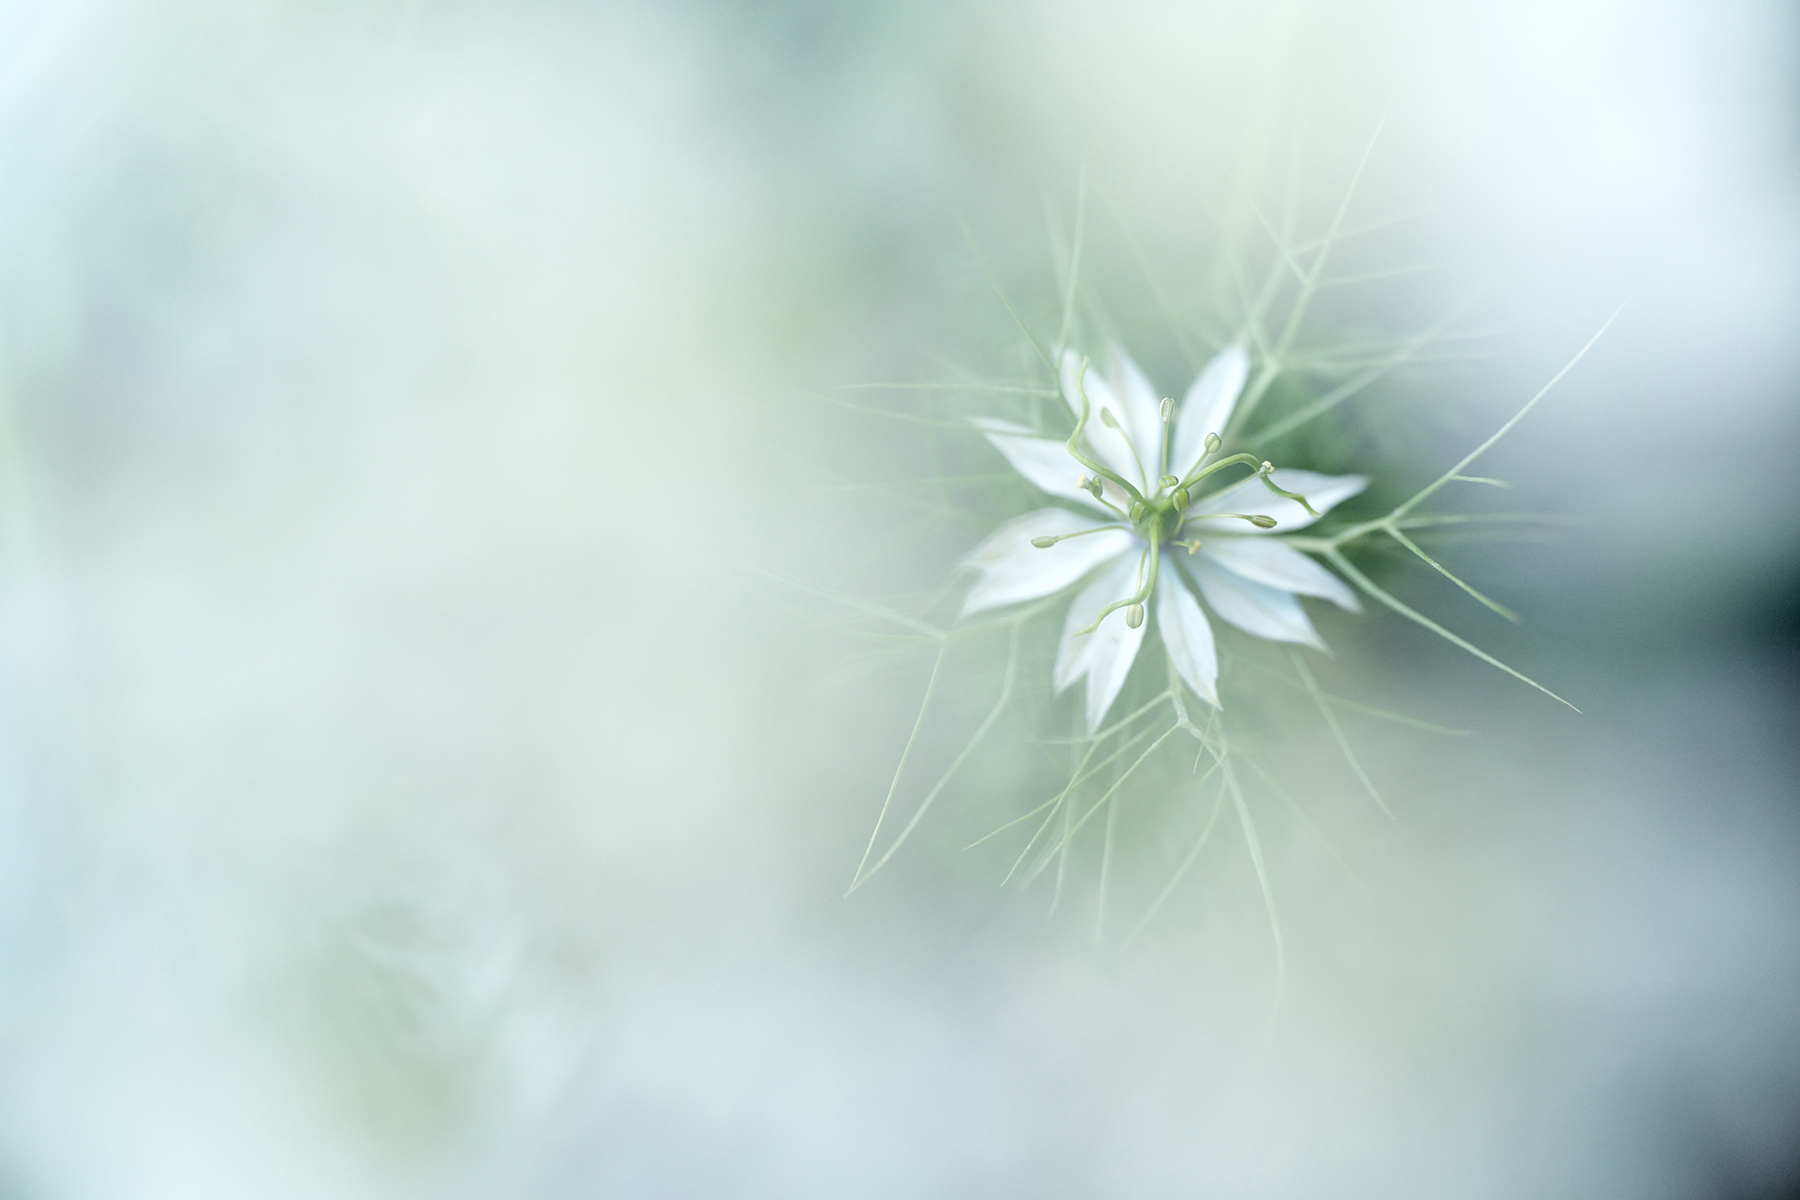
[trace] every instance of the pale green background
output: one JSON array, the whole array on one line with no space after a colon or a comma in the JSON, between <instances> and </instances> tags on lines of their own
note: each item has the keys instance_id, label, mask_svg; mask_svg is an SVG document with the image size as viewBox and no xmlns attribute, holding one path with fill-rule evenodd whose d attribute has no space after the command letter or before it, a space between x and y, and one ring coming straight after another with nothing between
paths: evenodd
<instances>
[{"instance_id":1,"label":"pale green background","mask_svg":"<svg viewBox=\"0 0 1800 1200\"><path fill-rule=\"evenodd\" d=\"M1062 4L18 2L0 7L0 509L0 1197L69 1197L1760 1196L1799 1173L1792 1102L1800 1083L1800 815L1794 811L1797 236L1793 12L1777 4ZM1284 103L1314 114L1305 175L1333 195L1385 113L1367 213L1429 208L1430 295L1384 292L1372 324L1478 289L1492 354L1419 434L1426 476L1525 400L1627 296L1631 305L1592 356L1483 468L1515 481L1518 505L1586 517L1559 545L1470 550L1458 562L1531 620L1516 632L1444 590L1418 596L1587 710L1580 718L1389 618L1336 627L1335 685L1479 732L1459 743L1361 729L1400 818L1388 824L1346 789L1317 803L1370 890L1351 889L1313 843L1273 837L1290 968L1271 1034L1272 957L1253 884L1228 855L1129 957L1092 943L1085 914L1044 921L1046 892L998 892L994 861L948 853L981 816L947 798L943 826L851 902L839 900L912 715L923 673L849 670L854 639L749 567L895 594L928 587L977 534L820 498L917 444L806 399L845 382L936 377L933 353L1010 348L954 220L965 214L1005 278L1045 286L1044 194L1068 212L1083 161L1167 250Z\"/></svg>"}]
</instances>

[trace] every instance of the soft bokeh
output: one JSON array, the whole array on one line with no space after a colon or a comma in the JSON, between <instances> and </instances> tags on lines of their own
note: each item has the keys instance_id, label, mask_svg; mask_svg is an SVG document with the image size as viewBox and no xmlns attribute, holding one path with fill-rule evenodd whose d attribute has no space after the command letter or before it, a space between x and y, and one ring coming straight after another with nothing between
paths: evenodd
<instances>
[{"instance_id":1,"label":"soft bokeh","mask_svg":"<svg viewBox=\"0 0 1800 1200\"><path fill-rule=\"evenodd\" d=\"M1794 794L1800 219L1793 10L1775 3L837 5L15 0L0 13L0 1197L418 1196L1766 1196L1800 1179L1800 816ZM920 445L812 398L845 383L942 377L936 355L1017 350L955 220L965 216L1000 278L1042 291L1050 277L1043 197L1067 218L1082 165L1168 265L1201 246L1202 199L1293 153L1312 208L1328 212L1378 127L1359 217L1425 212L1409 254L1450 264L1369 300L1368 322L1410 321L1471 293L1490 359L1395 379L1424 479L1518 408L1626 301L1607 337L1482 468L1515 483L1508 502L1582 517L1554 543L1460 548L1458 566L1530 619L1516 631L1427 577L1406 594L1578 703L1580 717L1388 615L1334 626L1333 687L1477 732L1451 742L1372 724L1355 730L1399 817L1379 817L1308 726L1290 748L1347 874L1300 828L1268 835L1288 944L1281 1001L1261 902L1243 856L1223 852L1128 954L1039 891L997 890L1005 859L953 852L997 816L963 789L870 886L841 899L914 714L926 664L867 667L864 646L778 577L896 594L929 589L979 532L830 499Z\"/></svg>"}]
</instances>

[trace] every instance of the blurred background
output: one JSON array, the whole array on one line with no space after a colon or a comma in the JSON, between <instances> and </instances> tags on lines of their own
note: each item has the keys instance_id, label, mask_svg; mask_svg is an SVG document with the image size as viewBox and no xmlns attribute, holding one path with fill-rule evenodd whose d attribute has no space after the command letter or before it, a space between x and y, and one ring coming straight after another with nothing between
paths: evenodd
<instances>
[{"instance_id":1,"label":"blurred background","mask_svg":"<svg viewBox=\"0 0 1800 1200\"><path fill-rule=\"evenodd\" d=\"M1800 816L1796 808L1800 244L1795 11L1779 2L905 4L7 0L0 33L0 1197L1175 1196L1792 1196L1800 1182ZM1310 794L1354 885L1312 841L1271 828L1268 848L1289 944L1280 1004L1262 904L1239 854L1222 853L1128 954L956 847L995 816L967 789L870 885L842 899L917 705L928 662L860 672L854 640L762 571L875 596L929 591L982 530L835 504L824 491L884 467L895 431L811 399L848 383L943 378L939 355L1012 355L1018 345L956 222L966 217L999 279L1053 295L1045 197L1067 220L1082 164L1160 264L1195 254L1204 200L1283 156L1327 214L1379 128L1353 219L1405 217L1394 258L1448 264L1366 300L1375 327L1473 293L1487 358L1392 384L1428 404L1405 470L1429 479L1529 398L1628 297L1618 323L1481 471L1515 483L1507 503L1580 518L1553 542L1458 549L1456 566L1528 619L1517 631L1427 578L1403 594L1581 706L1579 717L1390 615L1333 626L1335 689L1476 732L1450 742L1376 724L1353 729L1398 816L1387 822L1352 785ZM1186 380L1145 348L1164 389Z\"/></svg>"}]
</instances>

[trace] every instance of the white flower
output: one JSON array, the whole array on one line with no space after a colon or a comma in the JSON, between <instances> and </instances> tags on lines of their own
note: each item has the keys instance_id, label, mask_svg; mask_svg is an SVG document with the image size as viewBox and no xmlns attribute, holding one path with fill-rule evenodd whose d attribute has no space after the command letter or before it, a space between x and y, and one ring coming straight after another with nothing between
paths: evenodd
<instances>
[{"instance_id":1,"label":"white flower","mask_svg":"<svg viewBox=\"0 0 1800 1200\"><path fill-rule=\"evenodd\" d=\"M1063 352L1060 389L1079 423L1068 442L1045 438L1005 421L977 420L990 441L1025 478L1053 497L1073 502L1099 519L1061 507L1042 508L1007 523L971 552L964 564L980 573L964 604L964 615L1046 597L1088 579L1070 606L1053 672L1058 694L1085 676L1087 729L1095 732L1125 682L1146 633L1145 603L1152 601L1166 652L1180 676L1200 697L1217 706L1217 661L1212 630L1193 588L1219 618L1257 637L1325 648L1297 597L1322 597L1354 612L1359 604L1345 583L1271 532L1300 530L1366 486L1367 479L1274 468L1247 455L1213 458L1249 371L1242 348L1232 345L1207 364L1178 407L1159 399L1132 359L1115 349L1109 372L1101 378L1071 351ZM1255 473L1205 494L1199 491L1239 464Z\"/></svg>"}]
</instances>

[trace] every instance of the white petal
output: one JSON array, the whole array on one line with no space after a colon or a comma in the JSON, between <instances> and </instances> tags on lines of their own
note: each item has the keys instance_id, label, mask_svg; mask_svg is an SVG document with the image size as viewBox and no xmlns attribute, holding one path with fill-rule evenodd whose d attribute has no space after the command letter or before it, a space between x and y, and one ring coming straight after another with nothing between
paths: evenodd
<instances>
[{"instance_id":1,"label":"white petal","mask_svg":"<svg viewBox=\"0 0 1800 1200\"><path fill-rule=\"evenodd\" d=\"M1218 670L1215 643L1210 625L1195 598L1170 564L1165 576L1159 579L1156 592L1157 619L1165 650L1180 676L1201 698L1215 706L1219 706L1216 685Z\"/></svg>"},{"instance_id":2,"label":"white petal","mask_svg":"<svg viewBox=\"0 0 1800 1200\"><path fill-rule=\"evenodd\" d=\"M1138 585L1137 574L1140 553L1128 553L1121 556L1117 564L1100 575L1076 596L1067 614L1053 672L1054 691L1060 694L1084 674L1088 665L1088 653L1094 642L1094 634L1075 637L1075 631L1087 627L1106 604L1132 594ZM1112 625L1115 615L1123 625L1123 613L1119 612L1107 618L1107 626Z\"/></svg>"},{"instance_id":3,"label":"white petal","mask_svg":"<svg viewBox=\"0 0 1800 1200\"><path fill-rule=\"evenodd\" d=\"M1233 533L1244 534L1292 532L1310 525L1318 519L1298 503L1272 493L1262 481L1252 477L1240 483L1205 496L1191 504L1187 512L1191 518L1216 513L1264 514L1273 517L1277 523L1273 530L1261 531L1247 522L1234 522ZM1305 470L1281 468L1271 472L1271 481L1285 490L1303 495L1321 517L1344 500L1361 492L1368 484L1367 478L1359 475L1329 476Z\"/></svg>"},{"instance_id":4,"label":"white petal","mask_svg":"<svg viewBox=\"0 0 1800 1200\"><path fill-rule=\"evenodd\" d=\"M1082 407L1077 381L1080 377L1080 366L1083 356L1072 349L1065 347L1059 365L1059 378L1061 392L1074 418L1079 421ZM1099 403L1090 392L1090 399L1093 410L1097 410ZM1086 378L1090 381L1099 373L1091 367ZM1093 414L1097 420L1097 411Z\"/></svg>"},{"instance_id":5,"label":"white petal","mask_svg":"<svg viewBox=\"0 0 1800 1200\"><path fill-rule=\"evenodd\" d=\"M1147 628L1147 622L1134 629L1127 624L1124 610L1110 614L1097 630L1085 637L1092 643L1087 652L1087 680L1086 703L1087 729L1090 734L1096 731L1121 690L1142 644Z\"/></svg>"},{"instance_id":6,"label":"white petal","mask_svg":"<svg viewBox=\"0 0 1800 1200\"><path fill-rule=\"evenodd\" d=\"M1296 597L1291 593L1248 580L1210 561L1204 548L1186 563L1196 579L1209 606L1224 620L1251 634L1268 639L1325 648Z\"/></svg>"},{"instance_id":7,"label":"white petal","mask_svg":"<svg viewBox=\"0 0 1800 1200\"><path fill-rule=\"evenodd\" d=\"M1311 558L1274 538L1220 536L1205 539L1201 552L1246 579L1293 593L1327 599L1350 611L1360 611L1360 605L1349 587Z\"/></svg>"},{"instance_id":8,"label":"white petal","mask_svg":"<svg viewBox=\"0 0 1800 1200\"><path fill-rule=\"evenodd\" d=\"M1095 527L1092 519L1057 507L1034 511L1005 524L967 555L963 564L983 573L968 594L962 615L1047 596L1074 583L1096 567L1128 549L1136 539L1123 528L1085 535L1043 549L1031 545L1032 538L1066 534Z\"/></svg>"},{"instance_id":9,"label":"white petal","mask_svg":"<svg viewBox=\"0 0 1800 1200\"><path fill-rule=\"evenodd\" d=\"M1102 606L1131 595L1137 583L1137 555L1124 555L1118 563L1077 596L1067 617L1053 677L1058 694L1083 675L1087 675L1086 704L1087 729L1094 733L1122 687L1145 636L1147 623L1133 630L1127 623L1125 610L1114 610L1093 632L1076 637L1073 632L1092 623Z\"/></svg>"},{"instance_id":10,"label":"white petal","mask_svg":"<svg viewBox=\"0 0 1800 1200\"><path fill-rule=\"evenodd\" d=\"M1138 566L1143 546L1133 537L1131 550L1077 594L1062 625L1062 638L1057 643L1057 664L1051 673L1051 680L1060 695L1091 667L1091 651L1105 641L1099 635L1125 623L1125 611L1114 610L1097 630L1076 637L1075 631L1087 628L1107 605L1138 591Z\"/></svg>"},{"instance_id":11,"label":"white petal","mask_svg":"<svg viewBox=\"0 0 1800 1200\"><path fill-rule=\"evenodd\" d=\"M1034 435L1020 426L994 419L976 419L972 423L983 430L991 444L997 448L1019 474L1048 494L1073 501L1110 516L1115 515L1077 485L1079 478L1088 472L1067 451L1066 443Z\"/></svg>"},{"instance_id":12,"label":"white petal","mask_svg":"<svg viewBox=\"0 0 1800 1200\"><path fill-rule=\"evenodd\" d=\"M1114 390L1113 384L1092 365L1083 377L1080 368L1081 357L1070 350L1065 350L1061 366L1061 385L1065 400L1078 421L1082 409L1081 390L1085 389L1089 402L1089 420L1084 432L1083 442L1089 453L1103 465L1143 490L1144 481L1128 441L1131 424L1124 424L1125 433L1105 426L1099 412L1105 407L1124 423L1128 410Z\"/></svg>"},{"instance_id":13,"label":"white petal","mask_svg":"<svg viewBox=\"0 0 1800 1200\"><path fill-rule=\"evenodd\" d=\"M1108 377L1121 408L1114 410L1127 431L1142 460L1144 472L1149 476L1142 482L1151 484L1160 474L1162 428L1159 396L1141 369L1126 352L1114 345L1111 351Z\"/></svg>"},{"instance_id":14,"label":"white petal","mask_svg":"<svg viewBox=\"0 0 1800 1200\"><path fill-rule=\"evenodd\" d=\"M1184 476L1201 460L1207 433L1223 434L1247 378L1250 360L1241 346L1234 344L1227 347L1209 362L1187 391L1177 420L1170 462L1173 473Z\"/></svg>"}]
</instances>

